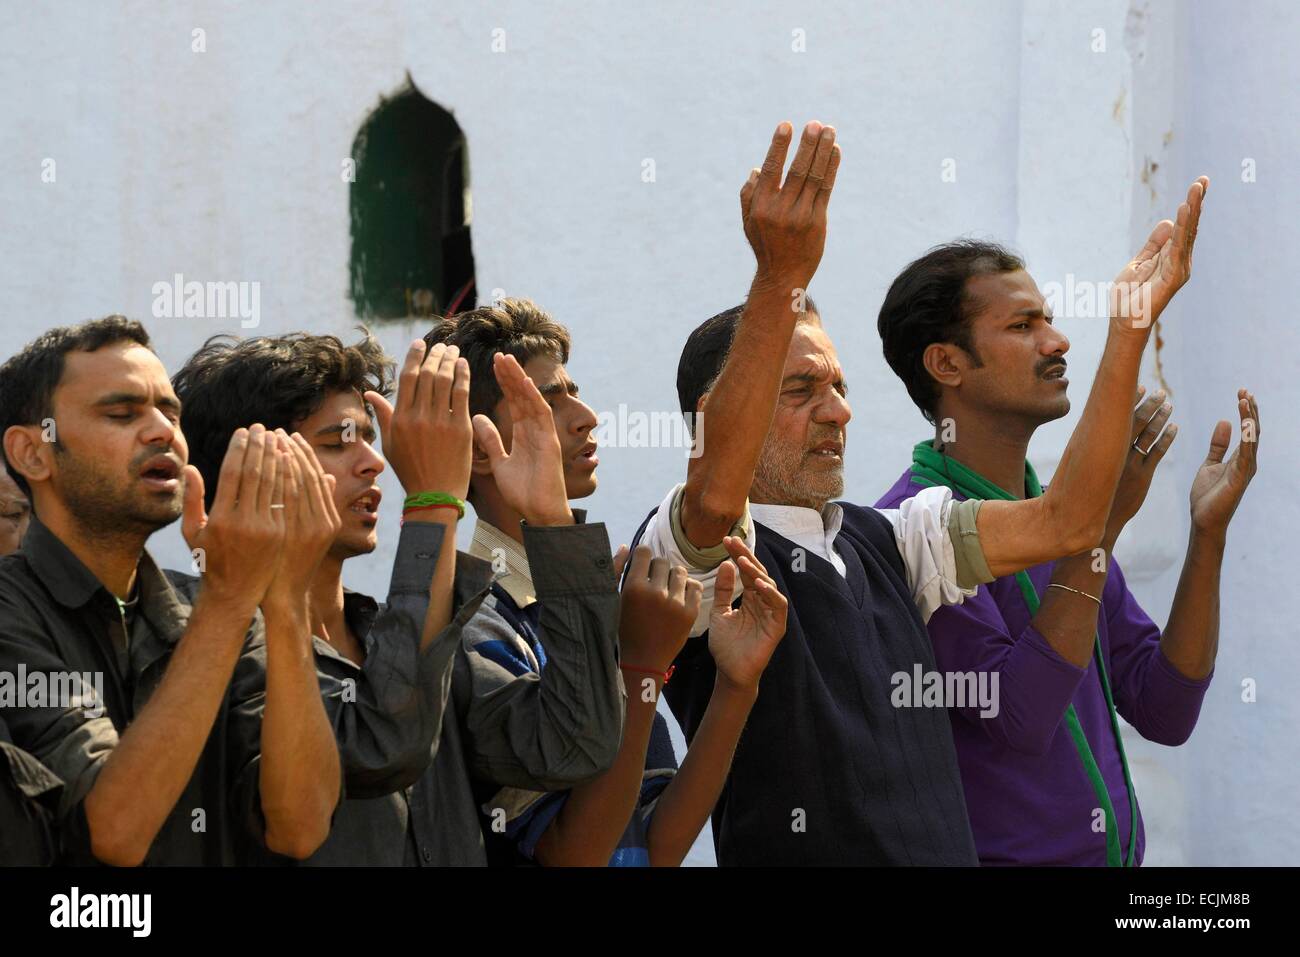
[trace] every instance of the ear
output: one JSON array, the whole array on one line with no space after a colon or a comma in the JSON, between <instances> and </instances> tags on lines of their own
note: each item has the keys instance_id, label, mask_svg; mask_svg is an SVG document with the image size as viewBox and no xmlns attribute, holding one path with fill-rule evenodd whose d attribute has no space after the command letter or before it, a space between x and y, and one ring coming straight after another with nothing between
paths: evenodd
<instances>
[{"instance_id":1,"label":"ear","mask_svg":"<svg viewBox=\"0 0 1300 957\"><path fill-rule=\"evenodd\" d=\"M475 437L472 444L471 475L490 476L492 473L491 463L489 458L477 438Z\"/></svg>"},{"instance_id":2,"label":"ear","mask_svg":"<svg viewBox=\"0 0 1300 957\"><path fill-rule=\"evenodd\" d=\"M41 425L13 425L6 430L3 437L3 444L5 456L14 469L32 485L49 480L52 474L52 443L44 440Z\"/></svg>"},{"instance_id":3,"label":"ear","mask_svg":"<svg viewBox=\"0 0 1300 957\"><path fill-rule=\"evenodd\" d=\"M961 384L963 372L968 365L968 358L963 350L949 343L931 343L925 350L922 357L925 370L938 385L953 388Z\"/></svg>"}]
</instances>

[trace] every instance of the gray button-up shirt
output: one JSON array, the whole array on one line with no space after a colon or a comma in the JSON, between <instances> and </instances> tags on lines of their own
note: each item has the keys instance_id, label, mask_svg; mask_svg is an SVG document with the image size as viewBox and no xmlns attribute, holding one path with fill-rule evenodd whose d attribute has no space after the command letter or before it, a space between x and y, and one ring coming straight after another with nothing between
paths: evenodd
<instances>
[{"instance_id":1,"label":"gray button-up shirt","mask_svg":"<svg viewBox=\"0 0 1300 957\"><path fill-rule=\"evenodd\" d=\"M616 662L618 600L604 525L581 525L523 529L528 557L537 574L538 598L545 604L542 625L550 663L543 675L516 676L497 664L483 643L486 630L500 625L481 603L493 578L492 563L458 552L453 623L433 642L451 665L434 679L451 692L450 707L438 737L427 750L423 771L414 785L386 797L346 801L337 813L331 835L309 864L454 865L480 866L487 863L476 793L508 786L556 789L572 786L609 768L622 741L623 689ZM354 631L364 636L367 658L362 669L320 641L317 650L318 669L337 683L350 677L359 683L386 642L419 640L376 629L388 609L359 594L347 594L344 606Z\"/></svg>"}]
</instances>

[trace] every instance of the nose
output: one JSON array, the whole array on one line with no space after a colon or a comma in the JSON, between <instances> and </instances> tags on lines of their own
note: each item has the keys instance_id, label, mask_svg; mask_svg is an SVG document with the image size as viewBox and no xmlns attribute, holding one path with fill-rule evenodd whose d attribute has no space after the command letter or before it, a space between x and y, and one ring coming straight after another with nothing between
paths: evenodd
<instances>
[{"instance_id":1,"label":"nose","mask_svg":"<svg viewBox=\"0 0 1300 957\"><path fill-rule=\"evenodd\" d=\"M1068 337L1054 326L1045 325L1046 332L1041 347L1044 355L1064 355L1070 349L1070 343Z\"/></svg>"},{"instance_id":2,"label":"nose","mask_svg":"<svg viewBox=\"0 0 1300 957\"><path fill-rule=\"evenodd\" d=\"M362 477L374 477L383 472L386 466L383 457L378 453L370 442L363 440L359 444L359 452L356 470L358 475Z\"/></svg>"},{"instance_id":3,"label":"nose","mask_svg":"<svg viewBox=\"0 0 1300 957\"><path fill-rule=\"evenodd\" d=\"M573 401L573 410L570 414L571 420L568 425L568 431L580 437L590 433L598 423L598 419L593 409L576 397Z\"/></svg>"},{"instance_id":4,"label":"nose","mask_svg":"<svg viewBox=\"0 0 1300 957\"><path fill-rule=\"evenodd\" d=\"M851 420L852 414L850 405L846 397L842 395L833 387L829 392L829 396L819 404L814 415L814 420L820 423L832 424L842 428Z\"/></svg>"},{"instance_id":5,"label":"nose","mask_svg":"<svg viewBox=\"0 0 1300 957\"><path fill-rule=\"evenodd\" d=\"M161 409L154 407L147 419L140 440L147 445L160 445L170 447L175 441L180 432L178 424L174 423Z\"/></svg>"}]
</instances>

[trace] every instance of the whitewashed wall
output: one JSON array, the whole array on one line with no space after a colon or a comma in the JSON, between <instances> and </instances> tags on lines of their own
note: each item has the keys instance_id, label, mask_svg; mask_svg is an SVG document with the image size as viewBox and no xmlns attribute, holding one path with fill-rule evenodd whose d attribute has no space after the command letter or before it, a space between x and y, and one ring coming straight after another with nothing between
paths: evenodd
<instances>
[{"instance_id":1,"label":"whitewashed wall","mask_svg":"<svg viewBox=\"0 0 1300 957\"><path fill-rule=\"evenodd\" d=\"M885 289L899 268L930 245L963 233L998 238L1020 248L1039 282L1111 278L1199 172L1213 177L1193 282L1163 322L1163 368L1183 430L1146 509L1120 546L1130 581L1158 622L1167 614L1186 537L1186 492L1215 419L1233 416L1234 388L1246 384L1261 396L1264 466L1235 523L1224 577L1222 655L1196 736L1180 751L1130 742L1154 863L1279 864L1300 861L1296 803L1296 625L1287 604L1299 523L1294 499L1297 336L1282 292L1297 254L1296 8L1284 2L1175 4L1103 2L724 4L327 3L67 3L23 11L0 26L0 197L6 355L43 328L117 311L145 320L172 370L209 334L240 331L238 321L151 318L152 284L172 278L260 282L262 332L350 330L348 196L340 166L369 110L411 78L426 95L454 112L470 143L478 288L534 297L574 331L571 371L597 411L673 412L679 347L691 327L744 295L753 264L738 223L736 192L780 118L834 122L845 150L827 252L813 290L851 381L857 418L848 442L849 497L872 501L902 470L924 424L881 359L874 318ZM602 451L601 489L589 504L618 544L685 469L680 449L615 447ZM1096 320L1066 320L1077 411L1105 334ZM1050 474L1075 418L1044 428L1031 454ZM348 571L351 586L382 592L391 551ZM184 561L179 535L168 529L153 547L168 562ZM397 324L379 330L392 351L424 330ZM1242 679L1258 681L1258 702L1241 702ZM1242 182L1243 159L1256 160L1256 182ZM56 181L42 182L44 160L55 160ZM206 52L193 52L193 30L203 29ZM387 496L386 519L395 522L398 496Z\"/></svg>"}]
</instances>

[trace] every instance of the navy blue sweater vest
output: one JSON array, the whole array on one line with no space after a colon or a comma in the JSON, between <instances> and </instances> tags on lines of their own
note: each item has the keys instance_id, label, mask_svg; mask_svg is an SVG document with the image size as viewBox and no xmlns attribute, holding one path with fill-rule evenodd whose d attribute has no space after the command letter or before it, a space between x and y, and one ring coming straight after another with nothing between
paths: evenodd
<instances>
[{"instance_id":1,"label":"navy blue sweater vest","mask_svg":"<svg viewBox=\"0 0 1300 957\"><path fill-rule=\"evenodd\" d=\"M873 510L843 503L844 521L836 546L848 569L845 579L828 562L759 524L756 554L790 602L786 634L763 675L758 698L738 746L731 773L713 815L715 847L720 865L976 865L978 861L969 825L948 717L943 707L893 707L891 675L936 669L930 640L911 595L890 522ZM687 642L664 693L689 742L700 725L714 685L715 670L705 635Z\"/></svg>"}]
</instances>

